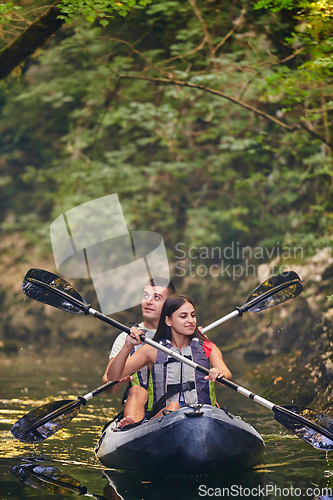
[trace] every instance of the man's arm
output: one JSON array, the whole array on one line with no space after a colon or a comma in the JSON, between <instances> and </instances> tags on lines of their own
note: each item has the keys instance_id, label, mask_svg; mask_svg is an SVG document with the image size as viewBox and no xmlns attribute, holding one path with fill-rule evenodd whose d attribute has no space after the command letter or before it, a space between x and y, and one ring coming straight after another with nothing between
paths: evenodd
<instances>
[{"instance_id":1,"label":"man's arm","mask_svg":"<svg viewBox=\"0 0 333 500\"><path fill-rule=\"evenodd\" d=\"M107 376L108 371L111 364L116 356L123 346L125 342L127 335L124 331L117 336L114 342L110 352L109 361L102 379L103 384L107 383L109 380ZM133 379L132 375L119 380L119 384L117 384L111 388L105 391L106 393L110 394L114 394L118 392L122 383L126 383Z\"/></svg>"},{"instance_id":2,"label":"man's arm","mask_svg":"<svg viewBox=\"0 0 333 500\"><path fill-rule=\"evenodd\" d=\"M121 384L127 383L132 380L133 380L133 376L127 376L123 378L118 381L120 382L109 389L108 388L105 392L109 394L114 394L118 392L120 388ZM103 384L104 384L110 381L107 377L107 373L114 359L115 358L111 358L108 364L102 379Z\"/></svg>"}]
</instances>

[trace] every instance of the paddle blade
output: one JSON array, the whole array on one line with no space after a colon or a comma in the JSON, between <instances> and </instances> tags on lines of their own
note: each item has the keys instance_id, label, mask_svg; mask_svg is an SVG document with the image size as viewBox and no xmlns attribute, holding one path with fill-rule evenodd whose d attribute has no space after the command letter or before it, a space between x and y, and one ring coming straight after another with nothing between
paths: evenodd
<instances>
[{"instance_id":1,"label":"paddle blade","mask_svg":"<svg viewBox=\"0 0 333 500\"><path fill-rule=\"evenodd\" d=\"M301 280L295 271L289 271L272 277L267 280L257 287L241 308L244 311L258 312L268 308L279 304L296 297L303 291L303 286Z\"/></svg>"},{"instance_id":2,"label":"paddle blade","mask_svg":"<svg viewBox=\"0 0 333 500\"><path fill-rule=\"evenodd\" d=\"M81 495L86 493L87 489L81 486L80 482L69 476L62 473L56 468L32 464L18 465L13 467L11 471L14 476L28 486L54 494L59 495L66 495L74 493Z\"/></svg>"},{"instance_id":3,"label":"paddle blade","mask_svg":"<svg viewBox=\"0 0 333 500\"><path fill-rule=\"evenodd\" d=\"M76 313L82 313L84 308L87 304L83 298L68 282L56 275L47 271L39 269L30 269L23 280L22 286L22 290L25 295L33 299L60 309L67 312Z\"/></svg>"},{"instance_id":4,"label":"paddle blade","mask_svg":"<svg viewBox=\"0 0 333 500\"><path fill-rule=\"evenodd\" d=\"M292 412L305 418L316 425L317 430L315 430L305 424L299 422L291 416L285 415L275 408L273 410L274 417L276 420L290 431L315 448L322 450L333 450L333 419L322 413L315 410L304 407L290 405L281 407L291 411ZM332 433L332 439L331 439L322 433Z\"/></svg>"},{"instance_id":5,"label":"paddle blade","mask_svg":"<svg viewBox=\"0 0 333 500\"><path fill-rule=\"evenodd\" d=\"M81 402L79 401L73 401L63 400L46 404L32 411L20 419L12 426L11 431L15 438L23 442L33 444L43 441L52 435L63 427L79 413Z\"/></svg>"}]
</instances>

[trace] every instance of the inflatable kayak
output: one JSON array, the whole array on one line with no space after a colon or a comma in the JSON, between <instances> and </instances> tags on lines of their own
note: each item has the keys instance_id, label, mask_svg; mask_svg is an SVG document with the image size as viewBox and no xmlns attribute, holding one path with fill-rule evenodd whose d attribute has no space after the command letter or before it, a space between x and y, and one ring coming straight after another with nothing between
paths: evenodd
<instances>
[{"instance_id":1,"label":"inflatable kayak","mask_svg":"<svg viewBox=\"0 0 333 500\"><path fill-rule=\"evenodd\" d=\"M104 430L95 451L98 458L105 467L134 470L148 470L164 472L171 474L202 474L214 472L226 467L243 466L252 466L258 463L265 447L263 440L256 430L240 418L229 413L225 410L207 405L194 408L190 407L184 407L132 428L121 430L117 430L117 422L112 422Z\"/></svg>"}]
</instances>

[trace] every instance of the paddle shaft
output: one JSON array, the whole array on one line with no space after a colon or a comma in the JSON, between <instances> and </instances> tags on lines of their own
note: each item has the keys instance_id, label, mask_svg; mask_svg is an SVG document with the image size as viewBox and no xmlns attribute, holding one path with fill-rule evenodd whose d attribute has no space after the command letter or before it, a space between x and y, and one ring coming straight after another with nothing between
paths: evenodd
<instances>
[{"instance_id":1,"label":"paddle shaft","mask_svg":"<svg viewBox=\"0 0 333 500\"><path fill-rule=\"evenodd\" d=\"M277 405L228 380L222 377L216 381L251 399L261 405L273 411L276 411L292 418L298 422L324 435L333 441L333 434L325 429L318 426L307 419L287 409ZM140 337L143 342L169 355L179 361L206 375L209 375L209 370L206 368L156 342L141 335ZM91 314L95 317L129 334L130 334L130 328L97 311L89 306L85 306L85 314ZM83 397L84 400L88 400L106 389L117 382L110 382ZM263 294L250 302L245 306L253 307L255 301L257 303L262 300ZM233 316L240 313L239 310L235 310L232 314ZM290 282L288 285L283 284L280 289L290 285ZM80 400L77 401L78 405Z\"/></svg>"},{"instance_id":2,"label":"paddle shaft","mask_svg":"<svg viewBox=\"0 0 333 500\"><path fill-rule=\"evenodd\" d=\"M62 406L59 408L48 414L36 421L33 425L29 427L22 433L22 437L45 424L66 413L74 409L78 406L84 405L87 401L91 399L95 396L103 392L118 383L118 381L110 381L105 384L99 387L93 391L88 393L84 396L80 396L76 401L69 401L67 405Z\"/></svg>"},{"instance_id":3,"label":"paddle shaft","mask_svg":"<svg viewBox=\"0 0 333 500\"><path fill-rule=\"evenodd\" d=\"M212 323L203 328L202 332L204 334L214 328L223 323L236 316L242 316L242 314L250 309L267 298L278 292L295 284L299 282L299 280L295 279L277 286L273 289L268 290L249 301L245 302L242 307L236 309L227 315Z\"/></svg>"},{"instance_id":4,"label":"paddle shaft","mask_svg":"<svg viewBox=\"0 0 333 500\"><path fill-rule=\"evenodd\" d=\"M271 410L280 412L292 418L298 422L309 427L333 440L333 434L321 428L307 419L285 408L277 406L273 403L222 377L216 381L238 392ZM30 277L29 281L45 288L50 292L65 298L87 315L91 313L95 317L129 334L131 329L95 310L82 299L82 301L68 294L63 290L59 290L48 284ZM245 302L241 308L237 308L231 313L204 328L204 333L233 317L241 315L280 291L300 282L299 278L282 283L258 295L251 299L251 297ZM188 365L206 375L209 375L209 370L201 366L173 351L149 339L146 339L142 334L141 340L157 349L162 351L181 362ZM110 382L92 392L65 406L71 409L84 403L117 382ZM63 413L63 406L51 414L44 417L33 426L35 428L49 421Z\"/></svg>"},{"instance_id":5,"label":"paddle shaft","mask_svg":"<svg viewBox=\"0 0 333 500\"><path fill-rule=\"evenodd\" d=\"M109 317L102 314L94 309L82 299L82 301L65 292L64 290L59 290L47 283L45 283L30 276L27 280L37 285L60 297L65 298L71 303L76 306L87 315L91 314L116 328L129 333L129 328ZM203 334L221 324L236 316L242 316L243 312L247 311L271 296L291 286L300 282L299 278L297 278L280 284L254 297L250 301L251 295L241 307L237 307L234 311L207 326L203 330Z\"/></svg>"},{"instance_id":6,"label":"paddle shaft","mask_svg":"<svg viewBox=\"0 0 333 500\"><path fill-rule=\"evenodd\" d=\"M238 308L227 315L212 323L203 328L202 333L204 334L212 329L225 322L232 318L240 315L240 312Z\"/></svg>"},{"instance_id":7,"label":"paddle shaft","mask_svg":"<svg viewBox=\"0 0 333 500\"><path fill-rule=\"evenodd\" d=\"M273 403L226 379L222 377L216 380L216 381L227 387L236 391L263 406L269 409L283 414L293 419L297 422L320 433L333 441L333 434L303 417L283 407L278 406ZM81 397L76 401L71 402L49 414L37 421L33 426L29 427L26 431L28 433L63 414L67 411L86 403L90 399L111 387L117 383L117 381L110 381L95 390ZM209 370L187 358L156 342L141 335L140 337L143 342L165 353L179 361L206 375L209 375ZM86 309L86 314L91 314L107 323L117 327L128 334L130 333L130 329L124 325L117 322L88 306Z\"/></svg>"},{"instance_id":8,"label":"paddle shaft","mask_svg":"<svg viewBox=\"0 0 333 500\"><path fill-rule=\"evenodd\" d=\"M324 435L333 441L333 433L317 425L305 418L283 407L276 405L268 400L257 395L246 389L223 377L219 377L216 381L229 388L230 388L254 401L259 404L273 411L276 411L294 419L299 423L304 425ZM183 363L206 375L209 375L209 370L202 366L162 345L161 345L150 339L144 339L144 342L169 355Z\"/></svg>"},{"instance_id":9,"label":"paddle shaft","mask_svg":"<svg viewBox=\"0 0 333 500\"><path fill-rule=\"evenodd\" d=\"M283 407L276 405L268 400L259 396L227 379L223 377L216 380L216 381L229 388L234 390L261 405L273 411L276 411L294 419L299 423L307 426L315 431L319 432L333 441L333 434L327 430L317 425L305 418ZM143 342L167 354L177 360L206 375L209 375L209 370L206 368L162 345L142 335L140 337ZM104 320L104 315L89 307L89 313L100 319ZM130 334L130 329L123 325L122 329L127 333Z\"/></svg>"},{"instance_id":10,"label":"paddle shaft","mask_svg":"<svg viewBox=\"0 0 333 500\"><path fill-rule=\"evenodd\" d=\"M294 419L299 423L304 425L324 435L331 440L333 440L333 433L319 426L298 414L286 408L276 405L268 400L257 395L246 389L223 377L219 377L216 381L229 388L230 388L254 401L259 404L273 411L276 411ZM206 375L209 375L209 370L202 366L162 345L159 344L152 340L143 338L142 340L149 345L169 355L183 363Z\"/></svg>"}]
</instances>

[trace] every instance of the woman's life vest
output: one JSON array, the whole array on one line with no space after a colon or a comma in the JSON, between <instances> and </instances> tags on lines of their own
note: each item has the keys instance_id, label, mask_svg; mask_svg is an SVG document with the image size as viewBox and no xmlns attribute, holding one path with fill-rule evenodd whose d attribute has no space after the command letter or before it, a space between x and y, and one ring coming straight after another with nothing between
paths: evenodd
<instances>
[{"instance_id":1,"label":"woman's life vest","mask_svg":"<svg viewBox=\"0 0 333 500\"><path fill-rule=\"evenodd\" d=\"M204 379L205 375L187 365L178 361L165 353L158 351L156 359L153 364L148 386L148 412L156 413L166 406L172 401L176 401L188 405L205 404L216 405L215 387L215 383ZM204 350L202 340L195 337L191 340L189 345L181 350L180 354L185 357L209 369L210 369L210 364ZM178 353L180 351L173 346L169 340L163 339L159 343Z\"/></svg>"}]
</instances>

